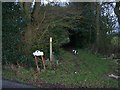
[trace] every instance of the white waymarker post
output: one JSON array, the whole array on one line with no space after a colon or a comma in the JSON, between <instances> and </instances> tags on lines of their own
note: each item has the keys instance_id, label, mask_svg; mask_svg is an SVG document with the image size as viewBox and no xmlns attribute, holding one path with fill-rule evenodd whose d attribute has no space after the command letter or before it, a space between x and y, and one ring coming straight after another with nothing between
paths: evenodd
<instances>
[{"instance_id":1,"label":"white waymarker post","mask_svg":"<svg viewBox=\"0 0 120 90\"><path fill-rule=\"evenodd\" d=\"M52 37L50 37L50 60L52 63Z\"/></svg>"}]
</instances>

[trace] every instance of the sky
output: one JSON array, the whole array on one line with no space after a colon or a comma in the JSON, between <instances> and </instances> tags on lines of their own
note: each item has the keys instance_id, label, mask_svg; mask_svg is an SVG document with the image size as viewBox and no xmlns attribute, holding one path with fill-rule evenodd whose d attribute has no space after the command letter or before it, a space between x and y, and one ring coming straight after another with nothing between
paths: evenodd
<instances>
[{"instance_id":1,"label":"sky","mask_svg":"<svg viewBox=\"0 0 120 90\"><path fill-rule=\"evenodd\" d=\"M116 3L113 3L113 7L112 8L109 4L109 10L104 8L104 7L103 5L104 11L104 16L108 15L107 14L106 12L108 12L110 14L109 18L113 17L112 20L112 21L116 21L115 26L115 28L119 27L118 19L115 13L114 14L114 9L116 5Z\"/></svg>"}]
</instances>

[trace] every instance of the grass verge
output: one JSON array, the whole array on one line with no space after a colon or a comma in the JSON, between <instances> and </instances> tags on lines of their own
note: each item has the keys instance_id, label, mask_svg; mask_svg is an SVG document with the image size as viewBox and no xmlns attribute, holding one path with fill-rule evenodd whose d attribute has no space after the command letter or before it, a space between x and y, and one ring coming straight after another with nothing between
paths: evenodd
<instances>
[{"instance_id":1,"label":"grass verge","mask_svg":"<svg viewBox=\"0 0 120 90\"><path fill-rule=\"evenodd\" d=\"M36 73L35 69L31 68L27 69L23 67L18 68L14 67L14 69L10 69L10 67L8 66L3 66L3 74L2 72L3 78L14 80L25 83L28 83L41 87L42 84L44 83L57 84L64 85L67 87L81 87L104 88L102 87L111 88L118 88L118 80L110 78L107 76L110 74L116 69L119 67L114 63L113 64L112 60L105 60L100 58L102 57L92 54L91 52L83 50L79 50L79 54L78 55L74 55L71 53L63 50L61 51L62 57L61 55L62 59L60 61L58 66L53 70L52 69L42 70L41 74ZM44 85L43 87L45 87Z\"/></svg>"}]
</instances>

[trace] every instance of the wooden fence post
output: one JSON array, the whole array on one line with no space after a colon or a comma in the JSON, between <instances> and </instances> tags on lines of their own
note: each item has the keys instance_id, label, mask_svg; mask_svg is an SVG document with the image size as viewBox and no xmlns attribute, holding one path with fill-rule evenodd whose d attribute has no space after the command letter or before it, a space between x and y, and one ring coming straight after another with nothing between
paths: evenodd
<instances>
[{"instance_id":1,"label":"wooden fence post","mask_svg":"<svg viewBox=\"0 0 120 90\"><path fill-rule=\"evenodd\" d=\"M50 60L52 63L52 37L50 37Z\"/></svg>"}]
</instances>

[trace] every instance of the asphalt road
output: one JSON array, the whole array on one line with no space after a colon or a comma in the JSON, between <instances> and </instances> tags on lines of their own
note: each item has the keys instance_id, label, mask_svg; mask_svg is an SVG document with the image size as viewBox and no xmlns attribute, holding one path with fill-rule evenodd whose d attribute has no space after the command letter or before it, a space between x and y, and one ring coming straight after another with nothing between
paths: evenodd
<instances>
[{"instance_id":1,"label":"asphalt road","mask_svg":"<svg viewBox=\"0 0 120 90\"><path fill-rule=\"evenodd\" d=\"M2 83L2 85L0 85L0 86L0 90L2 87L2 89L6 88L4 89L11 88L34 88L35 90L35 88L40 90L40 88L66 88L65 85L55 84L45 83L41 84L41 87L36 87L32 85L26 84L21 83L13 81L2 79L1 81L0 79L0 84Z\"/></svg>"},{"instance_id":2,"label":"asphalt road","mask_svg":"<svg viewBox=\"0 0 120 90\"><path fill-rule=\"evenodd\" d=\"M24 84L12 81L4 80L2 80L2 88L38 88L36 87L35 87L31 85ZM0 79L0 81L1 81L1 80Z\"/></svg>"}]
</instances>

